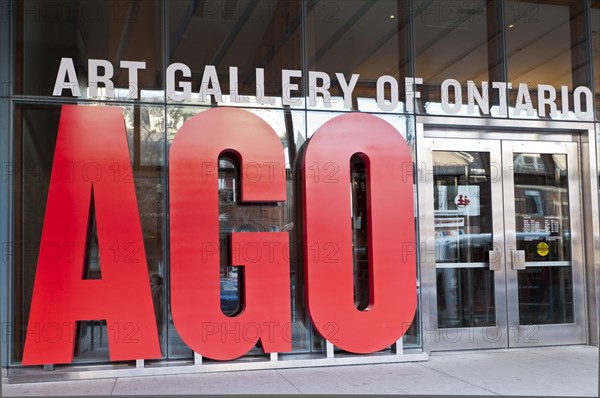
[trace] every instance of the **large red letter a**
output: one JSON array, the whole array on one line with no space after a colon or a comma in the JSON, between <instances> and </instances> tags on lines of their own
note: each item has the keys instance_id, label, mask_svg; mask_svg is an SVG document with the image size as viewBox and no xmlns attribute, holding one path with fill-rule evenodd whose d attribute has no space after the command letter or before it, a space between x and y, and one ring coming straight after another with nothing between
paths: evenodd
<instances>
[{"instance_id":1,"label":"large red letter a","mask_svg":"<svg viewBox=\"0 0 600 398\"><path fill-rule=\"evenodd\" d=\"M111 107L63 106L61 115L45 217L23 358L23 365L71 363L73 358L76 320L106 320L111 361L159 358L160 350L152 302L141 230L123 116L119 108ZM94 199L102 279L84 281L83 274L92 197ZM136 250L128 250L126 256L119 252L125 245ZM130 335L131 330L138 331L134 336Z\"/></svg>"}]
</instances>

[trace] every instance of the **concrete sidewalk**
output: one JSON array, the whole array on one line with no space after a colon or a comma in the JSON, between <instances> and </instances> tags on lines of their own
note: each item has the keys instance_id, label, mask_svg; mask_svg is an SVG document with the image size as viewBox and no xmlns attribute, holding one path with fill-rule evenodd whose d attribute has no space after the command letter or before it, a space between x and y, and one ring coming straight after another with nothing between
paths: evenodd
<instances>
[{"instance_id":1,"label":"concrete sidewalk","mask_svg":"<svg viewBox=\"0 0 600 398\"><path fill-rule=\"evenodd\" d=\"M598 396L598 348L587 346L557 347L442 353L433 353L427 362L381 364L291 369L263 370L163 376L129 377L106 379L2 385L2 396L84 395L213 394L414 394L441 395L495 395Z\"/></svg>"}]
</instances>

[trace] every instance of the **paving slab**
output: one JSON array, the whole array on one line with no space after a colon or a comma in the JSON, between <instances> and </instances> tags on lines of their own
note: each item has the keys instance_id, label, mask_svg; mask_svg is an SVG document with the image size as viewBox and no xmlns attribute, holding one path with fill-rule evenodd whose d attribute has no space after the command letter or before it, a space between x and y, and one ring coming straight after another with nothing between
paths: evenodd
<instances>
[{"instance_id":1,"label":"paving slab","mask_svg":"<svg viewBox=\"0 0 600 398\"><path fill-rule=\"evenodd\" d=\"M428 362L419 363L419 366L435 370L501 395L541 395L564 396L598 396L598 349L594 347L584 347L566 348L559 350L547 350L543 348L499 351L493 353L483 352L471 352L467 354L453 353L453 355L432 355ZM577 359L578 354L583 360Z\"/></svg>"},{"instance_id":2,"label":"paving slab","mask_svg":"<svg viewBox=\"0 0 600 398\"><path fill-rule=\"evenodd\" d=\"M421 367L415 363L391 363L387 364L367 365L357 365L341 367L317 368L283 369L278 371L304 394L412 394L416 393L425 394L447 394L450 390L461 395L486 395L490 392L464 381L458 380L448 375L440 374L433 370Z\"/></svg>"},{"instance_id":3,"label":"paving slab","mask_svg":"<svg viewBox=\"0 0 600 398\"><path fill-rule=\"evenodd\" d=\"M550 347L539 349L532 349L529 351L533 354L547 356L565 361L577 363L598 369L599 363L599 354L598 347L581 346L567 348L563 347Z\"/></svg>"},{"instance_id":4,"label":"paving slab","mask_svg":"<svg viewBox=\"0 0 600 398\"><path fill-rule=\"evenodd\" d=\"M2 384L2 396L78 396L101 395L112 395L116 379L111 379L85 380L53 382L13 384Z\"/></svg>"},{"instance_id":5,"label":"paving slab","mask_svg":"<svg viewBox=\"0 0 600 398\"><path fill-rule=\"evenodd\" d=\"M296 394L300 392L275 370L255 370L253 371L244 371L213 373L205 373L182 375L118 378L113 391L113 395L163 395L186 394L198 395L211 394Z\"/></svg>"}]
</instances>

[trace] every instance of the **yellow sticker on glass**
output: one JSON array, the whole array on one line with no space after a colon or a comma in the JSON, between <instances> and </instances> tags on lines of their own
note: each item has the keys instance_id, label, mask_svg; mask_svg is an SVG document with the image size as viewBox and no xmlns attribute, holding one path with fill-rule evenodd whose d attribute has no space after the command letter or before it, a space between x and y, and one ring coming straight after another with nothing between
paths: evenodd
<instances>
[{"instance_id":1,"label":"yellow sticker on glass","mask_svg":"<svg viewBox=\"0 0 600 398\"><path fill-rule=\"evenodd\" d=\"M549 251L549 245L545 242L539 242L537 246L537 252L540 256L544 256L548 255Z\"/></svg>"}]
</instances>

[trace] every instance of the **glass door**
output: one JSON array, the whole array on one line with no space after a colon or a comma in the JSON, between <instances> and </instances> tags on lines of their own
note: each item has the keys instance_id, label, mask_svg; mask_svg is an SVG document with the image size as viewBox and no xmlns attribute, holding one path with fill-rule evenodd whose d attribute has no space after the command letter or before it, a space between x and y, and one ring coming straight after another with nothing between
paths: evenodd
<instances>
[{"instance_id":1,"label":"glass door","mask_svg":"<svg viewBox=\"0 0 600 398\"><path fill-rule=\"evenodd\" d=\"M577 144L572 142L556 143L502 141L503 165L504 202L507 269L509 346L526 346L580 343L585 343L584 300L581 201L580 195Z\"/></svg>"},{"instance_id":2,"label":"glass door","mask_svg":"<svg viewBox=\"0 0 600 398\"><path fill-rule=\"evenodd\" d=\"M437 314L425 328L427 333L433 333L432 348L449 350L505 347L507 334L505 269L503 265L504 253L504 221L502 215L501 147L499 141L478 141L431 139L426 144L429 149L425 163L433 168L425 173L426 182L425 193L419 193L426 201L426 219L421 221L427 228L426 236L430 237L426 257L430 264L425 265L435 276L429 280L435 285L435 300L430 300L430 312ZM432 255L435 250L435 260L432 265Z\"/></svg>"},{"instance_id":3,"label":"glass door","mask_svg":"<svg viewBox=\"0 0 600 398\"><path fill-rule=\"evenodd\" d=\"M422 254L422 262L429 277L430 324L425 326L433 350L451 350L576 343L585 343L581 231L577 144L572 142L559 143L502 141L498 140L426 139L427 151L425 162L429 169L420 171L425 183L420 194L424 208L421 231L426 237L426 249Z\"/></svg>"}]
</instances>

